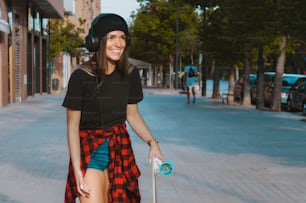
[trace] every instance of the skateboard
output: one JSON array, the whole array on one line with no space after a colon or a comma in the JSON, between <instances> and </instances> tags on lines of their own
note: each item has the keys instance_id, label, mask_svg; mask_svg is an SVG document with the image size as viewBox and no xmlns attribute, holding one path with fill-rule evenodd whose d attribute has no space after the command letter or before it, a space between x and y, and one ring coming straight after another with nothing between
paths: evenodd
<instances>
[{"instance_id":1,"label":"skateboard","mask_svg":"<svg viewBox=\"0 0 306 203\"><path fill-rule=\"evenodd\" d=\"M174 164L172 160L169 160L165 162L163 162L157 158L155 157L152 162L152 203L157 203L157 199L156 182L156 177L159 173L163 175L164 176L168 176L172 174L174 169Z\"/></svg>"}]
</instances>

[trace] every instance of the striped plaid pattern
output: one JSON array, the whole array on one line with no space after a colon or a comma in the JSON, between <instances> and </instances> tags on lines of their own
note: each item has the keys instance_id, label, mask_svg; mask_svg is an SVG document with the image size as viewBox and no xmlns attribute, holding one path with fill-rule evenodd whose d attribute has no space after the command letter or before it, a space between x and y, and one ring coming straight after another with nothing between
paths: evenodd
<instances>
[{"instance_id":1,"label":"striped plaid pattern","mask_svg":"<svg viewBox=\"0 0 306 203\"><path fill-rule=\"evenodd\" d=\"M134 154L132 149L130 137L126 129L126 125L124 124L117 124L110 128L101 130L84 130L80 131L81 155L81 161L80 165L84 176L90 159L90 157L92 152L99 147L99 145L105 141L105 139L109 138L109 147L110 151L109 164L108 168L110 185L109 190L109 203L140 203L140 195L138 183L138 179L140 175L140 172L136 164ZM65 203L75 203L75 200L78 195L72 164L70 159L69 167L69 171L66 186L65 199Z\"/></svg>"}]
</instances>

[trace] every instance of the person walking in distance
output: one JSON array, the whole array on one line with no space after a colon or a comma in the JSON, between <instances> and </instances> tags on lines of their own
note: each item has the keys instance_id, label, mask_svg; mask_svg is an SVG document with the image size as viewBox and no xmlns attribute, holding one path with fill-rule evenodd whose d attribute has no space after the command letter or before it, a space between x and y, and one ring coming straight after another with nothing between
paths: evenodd
<instances>
[{"instance_id":1,"label":"person walking in distance","mask_svg":"<svg viewBox=\"0 0 306 203\"><path fill-rule=\"evenodd\" d=\"M199 74L198 71L197 67L194 65L193 64L191 60L190 63L185 66L184 71L185 85L187 89L187 104L190 104L190 93L192 93L193 97L193 98L192 102L195 103L196 99L196 90L197 92L196 85L196 79Z\"/></svg>"},{"instance_id":2,"label":"person walking in distance","mask_svg":"<svg viewBox=\"0 0 306 203\"><path fill-rule=\"evenodd\" d=\"M69 169L66 186L65 203L75 203L77 197L83 203L140 203L140 198L138 180L140 172L136 163L129 134L126 127L126 121L141 139L149 145L149 159L156 157L163 161L167 161L159 148L158 141L154 138L138 110L138 103L143 99L143 95L140 76L137 69L129 67L127 51L130 41L130 37L126 21L120 15L108 13L99 15L93 20L85 42L88 50L94 54L88 62L78 66L70 76L67 92L62 105L67 109L67 127L68 147L70 156Z\"/></svg>"}]
</instances>

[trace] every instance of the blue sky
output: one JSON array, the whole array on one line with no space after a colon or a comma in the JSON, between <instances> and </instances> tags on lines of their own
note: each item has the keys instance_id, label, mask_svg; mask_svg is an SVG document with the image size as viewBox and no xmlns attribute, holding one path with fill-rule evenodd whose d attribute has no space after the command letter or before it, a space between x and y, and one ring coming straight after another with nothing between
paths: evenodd
<instances>
[{"instance_id":1,"label":"blue sky","mask_svg":"<svg viewBox=\"0 0 306 203\"><path fill-rule=\"evenodd\" d=\"M130 22L130 17L129 17L132 11L135 11L139 6L138 2L135 0L101 0L101 12L115 13L121 15L124 19L125 17L126 21Z\"/></svg>"}]
</instances>

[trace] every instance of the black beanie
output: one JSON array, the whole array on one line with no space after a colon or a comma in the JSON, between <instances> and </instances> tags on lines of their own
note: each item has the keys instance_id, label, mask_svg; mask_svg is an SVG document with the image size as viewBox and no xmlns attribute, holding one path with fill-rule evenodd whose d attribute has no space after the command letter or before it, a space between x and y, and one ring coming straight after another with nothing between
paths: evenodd
<instances>
[{"instance_id":1,"label":"black beanie","mask_svg":"<svg viewBox=\"0 0 306 203\"><path fill-rule=\"evenodd\" d=\"M127 37L130 37L127 24L125 20L120 16L116 14L108 13L104 13L99 15L92 21L91 27L89 32L91 32L95 35L100 39L108 33L112 31L119 30L124 32Z\"/></svg>"}]
</instances>

